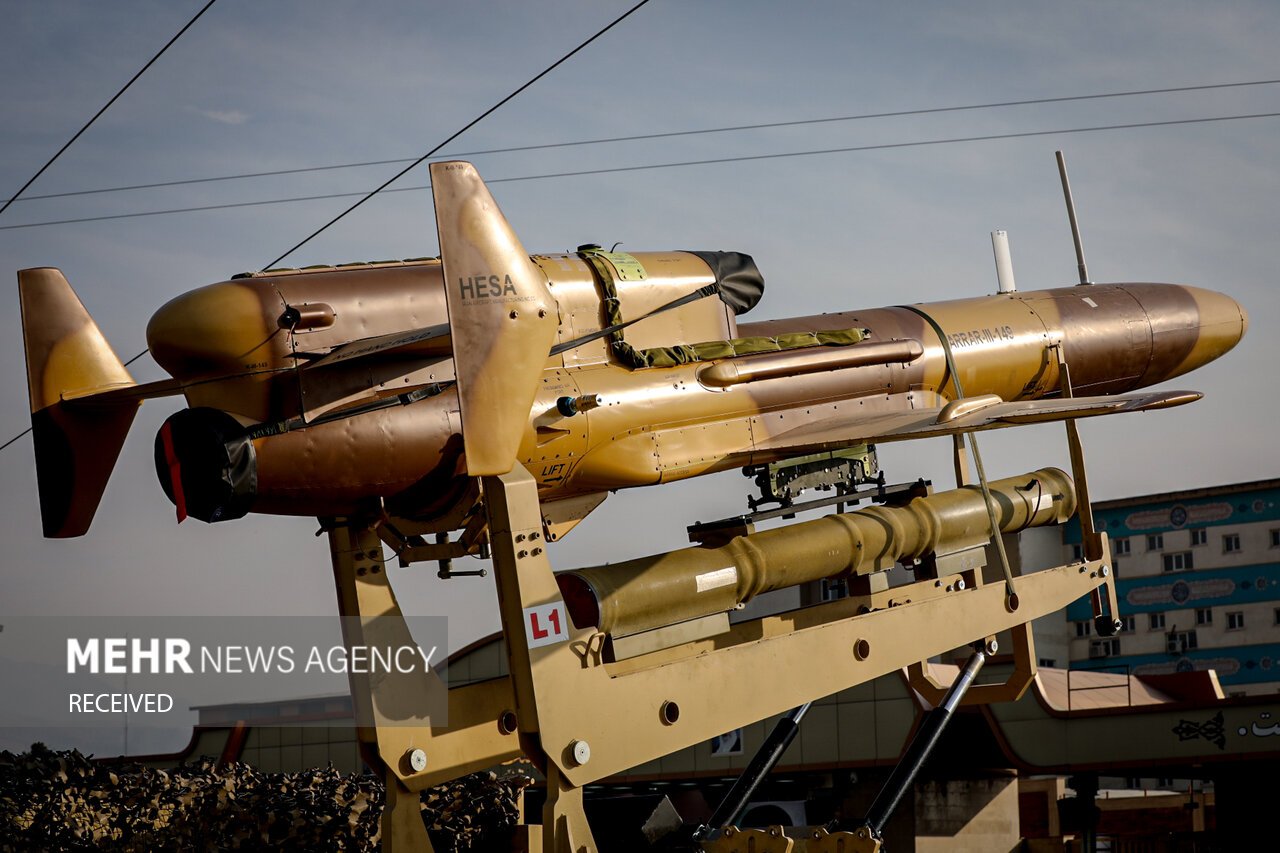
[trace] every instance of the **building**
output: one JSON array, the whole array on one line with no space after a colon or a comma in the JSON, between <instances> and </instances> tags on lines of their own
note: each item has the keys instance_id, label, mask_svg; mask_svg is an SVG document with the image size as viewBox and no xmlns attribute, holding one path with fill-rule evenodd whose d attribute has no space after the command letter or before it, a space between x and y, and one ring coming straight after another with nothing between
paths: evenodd
<instances>
[{"instance_id":1,"label":"building","mask_svg":"<svg viewBox=\"0 0 1280 853\"><path fill-rule=\"evenodd\" d=\"M1066 610L1069 669L1102 669L1142 676L1213 669L1228 696L1280 692L1280 479L1266 480L1098 502L1094 504L1095 527L1109 535L1114 560L1122 630L1113 637L1098 637L1087 600L1077 601ZM1068 557L1079 558L1081 535L1077 519L1061 532ZM1043 650L1063 646L1041 632Z\"/></svg>"}]
</instances>

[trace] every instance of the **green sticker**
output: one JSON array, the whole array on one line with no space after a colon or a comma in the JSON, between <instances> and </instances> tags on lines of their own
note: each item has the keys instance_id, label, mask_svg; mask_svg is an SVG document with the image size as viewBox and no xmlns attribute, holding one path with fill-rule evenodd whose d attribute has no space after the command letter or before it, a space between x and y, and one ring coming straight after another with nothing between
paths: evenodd
<instances>
[{"instance_id":1,"label":"green sticker","mask_svg":"<svg viewBox=\"0 0 1280 853\"><path fill-rule=\"evenodd\" d=\"M613 267L619 281L642 281L647 277L643 266L636 258L627 253L615 252L599 252L598 255L606 259Z\"/></svg>"}]
</instances>

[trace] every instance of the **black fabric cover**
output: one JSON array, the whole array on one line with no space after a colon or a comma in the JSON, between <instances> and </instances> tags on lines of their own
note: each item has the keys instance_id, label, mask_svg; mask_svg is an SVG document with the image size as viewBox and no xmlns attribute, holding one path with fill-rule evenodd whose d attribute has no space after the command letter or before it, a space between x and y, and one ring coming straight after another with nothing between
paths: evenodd
<instances>
[{"instance_id":1,"label":"black fabric cover","mask_svg":"<svg viewBox=\"0 0 1280 853\"><path fill-rule=\"evenodd\" d=\"M188 515L209 523L241 518L249 512L256 497L257 485L256 454L252 441L242 426L228 413L208 407L178 410L166 421L178 467L185 508ZM154 451L157 473L166 496L177 504L171 468L163 445L163 428L156 438Z\"/></svg>"},{"instance_id":2,"label":"black fabric cover","mask_svg":"<svg viewBox=\"0 0 1280 853\"><path fill-rule=\"evenodd\" d=\"M709 265L721 287L719 298L738 315L745 313L757 304L762 297L764 286L763 278L752 257L744 253L719 251L713 252L685 250L690 254L697 256Z\"/></svg>"}]
</instances>

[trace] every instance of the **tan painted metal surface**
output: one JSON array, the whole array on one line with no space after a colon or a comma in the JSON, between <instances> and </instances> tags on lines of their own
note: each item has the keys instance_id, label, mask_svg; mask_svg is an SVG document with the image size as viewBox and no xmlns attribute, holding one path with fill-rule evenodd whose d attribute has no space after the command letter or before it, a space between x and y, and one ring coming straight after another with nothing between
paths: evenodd
<instances>
[{"instance_id":1,"label":"tan painted metal surface","mask_svg":"<svg viewBox=\"0 0 1280 853\"><path fill-rule=\"evenodd\" d=\"M874 332L869 342L914 334L924 353L912 362L866 365L710 387L699 381L700 364L634 371L605 360L546 369L525 419L518 458L539 477L547 501L621 487L664 482L859 441L892 438L894 432L923 424L951 400L937 337L916 317L898 309L881 310L743 327L752 334L859 325ZM425 519L440 510L428 495L446 492L465 469L458 461L462 429L457 395L448 392L407 406L369 413L350 420L254 440L261 467L256 511L306 514L351 511L365 498L382 497L396 514ZM1017 297L1040 304L1034 314L1005 296L923 307L948 328L970 329L952 336L967 395L996 394L1008 402L1042 396L1057 389L1058 371L1046 343L1063 339L1066 352L1081 352L1081 364L1073 364L1078 389L1106 393L1128 391L1168 378L1222 353L1232 335L1221 335L1233 310L1236 336L1244 327L1240 312L1228 298L1200 292L1211 336L1199 343L1197 329L1184 329L1168 355L1156 358L1142 336L1139 354L1120 358L1149 366L1117 381L1104 372L1105 357L1093 355L1094 341L1115 342L1094 326L1047 331L1041 320L1051 306L1079 302L1078 288ZM600 395L600 409L566 418L554 407L559 396ZM975 326L996 301L1024 322L1017 331ZM452 365L417 362L415 379L452 379ZM1128 336L1130 326L1144 327L1147 317L1127 295L1120 302L1135 312L1114 322ZM343 472L353 442L365 447L360 468ZM789 353L786 360L831 359L833 350ZM1158 295L1189 290L1172 286L1143 286ZM339 306L336 326L309 334L330 334L341 326L346 312ZM217 382L188 391L208 398ZM1050 400L1042 417L1060 417ZM724 363L749 367L752 356ZM382 437L378 444L367 444L361 433ZM1043 410L1024 409L1028 420ZM320 470L336 472L320 482Z\"/></svg>"},{"instance_id":2,"label":"tan painted metal surface","mask_svg":"<svg viewBox=\"0 0 1280 853\"><path fill-rule=\"evenodd\" d=\"M135 388L121 368L93 378L47 368L50 353L68 352L101 335L73 296L52 298L54 269L21 274L33 400L91 408L182 392L192 407L226 412L251 435L253 482L230 517L247 511L299 515L357 515L374 507L425 532L449 530L469 476L500 472L518 462L535 474L543 501L570 510L553 532L561 537L593 503L585 497L621 488L666 482L843 446L1170 405L1193 399L1182 394L1113 399L1183 374L1229 351L1247 330L1247 315L1232 298L1199 288L1165 284L1099 284L740 324L727 304L711 295L649 317L654 310L715 283L716 275L701 256L685 252L620 254L596 251L528 256L472 165L435 164L438 223L444 262L434 259L254 274L199 289L163 305L148 325L149 348L174 379ZM725 357L669 367L629 368L609 347L613 336L638 349L854 329L867 331L864 342ZM939 424L937 415L958 396L942 350L945 337L966 397L998 396L1002 404ZM189 477L222 476L214 463L176 457L174 469ZM599 398L598 408L569 416L556 404L563 398ZM71 504L94 504L93 485L62 485ZM1076 403L1059 400L1061 359L1072 370ZM579 340L620 320L635 323L602 338ZM209 481L182 484L200 491Z\"/></svg>"},{"instance_id":3,"label":"tan painted metal surface","mask_svg":"<svg viewBox=\"0 0 1280 853\"><path fill-rule=\"evenodd\" d=\"M106 428L117 450L138 399L181 391L210 420L213 453L227 431L247 430L250 467L240 510L353 518L332 528L334 563L349 639L404 639L408 635L382 568L378 522L404 554L428 552L403 536L467 525L464 551L484 541L468 506L478 498L469 478L483 475L511 677L454 693L456 719L446 731L432 729L428 684L355 683L368 738L398 792L524 749L546 757L556 786L547 813L549 850L589 831L579 825L581 785L721 732L1025 622L1087 592L1103 613L1115 600L1105 573L1106 538L1087 536L1088 563L1020 576L1015 598L970 570L968 589L919 583L894 591L865 586L861 614L840 603L687 641L609 662L595 627L570 625L545 553L545 542L570 530L611 489L664 482L864 441L903 439L1178 404L1195 395L1163 393L1110 398L1178 376L1225 353L1245 334L1248 316L1230 297L1176 284L1096 285L739 325L725 303L709 297L645 316L716 281L705 260L688 253L528 255L469 163L432 166L443 259L248 276L194 291L159 309L147 331L152 352L175 380L136 387L60 274L47 268L20 274L44 514L49 535L77 535L86 529L111 465L75 453L88 444L87 429ZM724 610L759 592L834 574L876 572L897 559L974 548L989 532L981 499L963 491L928 499L941 510L876 510L787 533L762 533L721 549L695 549L588 577L597 585L627 575L601 600L605 629L622 634ZM619 361L607 343L613 337L637 349L863 329L867 342L711 359L637 370ZM1007 528L1070 514L1070 482L1046 490L1061 499L1033 503L1011 483L994 483ZM818 672L786 665L844 648L850 665ZM180 479L187 460L166 444L171 493L204 486ZM563 617L561 641L534 643L538 615ZM435 762L417 770L403 761L411 744L429 742ZM768 695L723 673L773 672ZM60 441L71 445L71 472L55 460ZM595 340L578 339L637 318ZM508 730L514 708L520 736Z\"/></svg>"},{"instance_id":4,"label":"tan painted metal surface","mask_svg":"<svg viewBox=\"0 0 1280 853\"><path fill-rule=\"evenodd\" d=\"M577 626L593 626L606 633L625 635L732 609L765 592L823 579L884 571L901 561L912 561L932 553L946 553L978 547L990 540L991 532L981 490L973 486L913 499L902 507L878 506L755 533L714 548L695 547L608 565L562 572L556 577ZM1008 533L1034 526L1063 523L1075 513L1075 494L1069 477L1054 468L990 483L1001 531Z\"/></svg>"},{"instance_id":5,"label":"tan painted metal surface","mask_svg":"<svg viewBox=\"0 0 1280 853\"><path fill-rule=\"evenodd\" d=\"M502 715L514 712L515 702L507 679L492 680L449 690L436 673L390 671L373 673L354 668L350 672L354 714L361 742L367 744L408 790L416 791L468 772L485 769L522 754L513 729L502 730ZM338 523L328 531L345 644L349 647L401 648L414 642L389 582L382 557L382 542L367 526ZM414 770L405 759L412 748L429 742L431 751L426 769Z\"/></svg>"},{"instance_id":6,"label":"tan painted metal surface","mask_svg":"<svg viewBox=\"0 0 1280 853\"><path fill-rule=\"evenodd\" d=\"M453 355L457 377L467 470L471 477L504 473L510 469L524 432L542 364L537 356L550 350L558 325L551 296L539 268L530 260L472 164L461 162L443 162L430 165L444 275L450 330L455 343Z\"/></svg>"},{"instance_id":7,"label":"tan painted metal surface","mask_svg":"<svg viewBox=\"0 0 1280 853\"><path fill-rule=\"evenodd\" d=\"M510 528L494 526L492 540L517 701L538 708L536 720L521 712L521 731L537 732L543 750L573 784L581 785L822 696L1056 610L1103 583L1098 563L1059 567L1018 578L1019 610L1010 612L1001 585L972 587L940 597L925 591L917 601L914 586L933 588L932 581L892 591L901 605L858 615L857 603L843 601L808 609L805 624L791 614L764 619L724 636L689 644L678 651L629 660L615 668L600 658L594 628L571 628L561 642L529 646L526 609L561 602L546 556L529 537L540 531L534 480L518 470L501 482L485 481L489 499L506 494L491 511L495 517L511 516ZM570 757L571 744L581 739L591 743L591 762L577 765ZM807 659L834 662L839 653L847 663L816 669L794 665ZM660 712L669 701L680 707L678 723L667 723ZM770 689L762 694L750 673L770 673Z\"/></svg>"},{"instance_id":8,"label":"tan painted metal surface","mask_svg":"<svg viewBox=\"0 0 1280 853\"><path fill-rule=\"evenodd\" d=\"M587 247L575 254L529 256L470 163L432 165L442 259L249 275L182 295L157 311L148 329L148 346L173 379L136 387L60 273L46 268L19 273L45 535L80 536L88 527L138 400L182 392L191 407L167 421L157 451L161 480L180 510L196 505L205 521L257 512L322 516L326 522L347 643L401 643L411 639L382 564L384 538L406 559L467 553L491 546L510 676L449 692L449 726L440 725L442 693L428 676L377 679L351 674L362 744L388 784L383 849L429 849L412 794L429 784L524 753L545 770L549 790L540 847L552 852L595 849L582 809L582 786L943 652L1014 631L1088 593L1100 619L1117 613L1106 537L1085 527L1085 562L1023 573L1006 584L983 584L979 547L994 526L1010 529L1069 516L1076 498L1061 471L995 484L997 523L971 487L905 509L869 511L797 531L760 533L722 549L691 549L636 567L612 590L619 608L601 627L624 633L724 610L761 591L845 572L853 582L852 598L713 630L677 631L611 659L605 632L571 621L546 553L546 541L564 535L612 489L654 484L866 442L964 433L1044 420L1066 420L1077 481L1084 467L1073 418L1182 404L1198 394L1137 391L1191 371L1231 350L1249 326L1245 311L1230 297L1181 284L1107 284L742 324L716 292L714 261L686 252L622 254ZM897 559L957 557L954 565L923 563L915 582L890 589L870 579ZM634 350L666 348L674 366L634 368L622 343ZM414 537L462 528L462 542L427 544ZM1035 670L1023 664L1003 689L1020 690Z\"/></svg>"},{"instance_id":9,"label":"tan painted metal surface","mask_svg":"<svg viewBox=\"0 0 1280 853\"><path fill-rule=\"evenodd\" d=\"M19 272L19 289L27 363L29 395L43 530L46 537L74 537L87 532L140 401L128 399L82 407L71 401L131 388L135 383L59 270L46 267Z\"/></svg>"},{"instance_id":10,"label":"tan painted metal surface","mask_svg":"<svg viewBox=\"0 0 1280 853\"><path fill-rule=\"evenodd\" d=\"M1021 625L1107 583L1105 565L1099 560L1038 571L1018 577L1018 602L1011 601L999 584L982 586L981 572L972 568L950 577L967 579L968 585L932 583L928 580L740 624L723 633L610 664L601 633L571 624L547 559L536 480L519 467L509 474L485 479L484 485L510 676L491 681L497 696L512 703L521 748L546 770L549 789L542 830L529 848L572 851L596 849L582 809L582 786L719 734L874 678L930 656ZM391 786L411 792L425 782L399 760L404 730L413 733L412 744L424 751L428 768L459 773L474 763L453 749L464 745L490 761L503 742L475 728L493 708L466 702L463 730L450 745L450 733L427 727L404 729L380 724L370 732ZM350 576L373 584L369 593L355 596L363 625L397 625L398 608L363 549L374 544L373 533L338 530L333 543L340 595ZM938 548L955 547L968 533L942 524ZM812 845L852 843L851 836L804 839ZM1036 501L1022 515L1033 516L1055 503ZM759 690L761 673L768 673L769 691ZM344 548L342 536L354 536L359 545ZM404 842L408 831L387 825ZM820 669L803 664L816 659L826 662ZM785 835L769 839L785 845ZM355 689L380 689L353 683Z\"/></svg>"}]
</instances>

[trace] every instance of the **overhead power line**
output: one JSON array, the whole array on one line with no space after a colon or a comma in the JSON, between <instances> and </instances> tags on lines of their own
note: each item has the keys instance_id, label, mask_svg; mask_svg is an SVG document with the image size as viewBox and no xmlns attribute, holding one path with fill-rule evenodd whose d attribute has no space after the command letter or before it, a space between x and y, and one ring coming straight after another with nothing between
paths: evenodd
<instances>
[{"instance_id":1,"label":"overhead power line","mask_svg":"<svg viewBox=\"0 0 1280 853\"><path fill-rule=\"evenodd\" d=\"M844 153L849 153L1060 135L1270 118L1280 117L1280 112L1248 114L1129 123L945 138L747 155L590 169L484 179L491 184L642 171ZM271 205L363 196L362 203L372 194L361 191L282 198L75 218L13 225L0 226L0 231L47 226ZM388 193L413 192L431 189L429 185L386 189L385 183L381 191ZM292 248L268 268L291 253Z\"/></svg>"},{"instance_id":2,"label":"overhead power line","mask_svg":"<svg viewBox=\"0 0 1280 853\"><path fill-rule=\"evenodd\" d=\"M267 268L272 267L349 214L470 129L602 36L649 2L649 0L639 2L594 34L451 135L442 142L337 215L268 264Z\"/></svg>"},{"instance_id":3,"label":"overhead power line","mask_svg":"<svg viewBox=\"0 0 1280 853\"><path fill-rule=\"evenodd\" d=\"M92 117L71 137L23 186L0 207L0 215L16 200L103 114L202 16L217 0L209 0L189 22L183 27ZM33 428L29 427L0 446L0 451L6 449L20 438L31 432ZM135 356L129 363L133 362L140 356Z\"/></svg>"},{"instance_id":4,"label":"overhead power line","mask_svg":"<svg viewBox=\"0 0 1280 853\"><path fill-rule=\"evenodd\" d=\"M268 267L273 266L278 263L294 251L304 245L316 236L331 226L364 203L419 164L427 159L446 145L455 140L465 132L521 93L550 72L573 56L628 17L645 5L650 1L648 0L642 0L596 33L535 76L519 87L500 101L453 134L426 154L423 155L397 174L374 190L367 193L356 204L352 205L313 233L290 249L274 261L267 265ZM30 427L12 438L3 445L0 445L0 451L2 451L20 438L32 431ZM140 358L149 351L144 349L125 362L126 366L132 363ZM17 198L35 178L33 177L13 198ZM196 17L196 18L211 6L215 0L211 0L206 6ZM195 21L194 17L191 22L178 34L180 36ZM177 36L169 43L171 44L179 37ZM159 53L151 62L153 63L159 56ZM134 215L156 215L155 214L136 214ZM142 69L144 72L151 63ZM141 75L141 70L134 79ZM70 141L64 149L70 145ZM0 208L1 213L4 208ZM119 98L119 92L116 97ZM8 203L5 206L7 209ZM115 98L111 100L114 102ZM102 109L105 111L106 107ZM38 177L39 173L35 176Z\"/></svg>"},{"instance_id":5,"label":"overhead power line","mask_svg":"<svg viewBox=\"0 0 1280 853\"><path fill-rule=\"evenodd\" d=\"M210 1L181 29L87 122L34 175L12 196L0 208L0 215L16 200L101 116L208 10L217 0Z\"/></svg>"},{"instance_id":6,"label":"overhead power line","mask_svg":"<svg viewBox=\"0 0 1280 853\"><path fill-rule=\"evenodd\" d=\"M486 180L488 184L670 168L804 156L972 142L1103 131L1280 117L1280 112L1110 125L939 139L793 152L675 162L490 179ZM196 211L283 203L360 195L356 193L346 193L240 203L163 211L155 211L12 226L0 226L0 230L19 228ZM390 193L429 190L430 185L385 190ZM0 446L0 452L31 431L29 427ZM126 366L141 358L148 350L143 350L125 362Z\"/></svg>"},{"instance_id":7,"label":"overhead power line","mask_svg":"<svg viewBox=\"0 0 1280 853\"><path fill-rule=\"evenodd\" d=\"M713 134L814 125L875 119L1061 103L1269 85L1280 83L1280 79L1261 80L1051 97L903 110L885 112L662 132L497 148L449 154L450 158L464 158L489 155ZM388 159L304 167L165 181L25 196L21 201L30 201L250 179L418 162L417 157Z\"/></svg>"}]
</instances>

